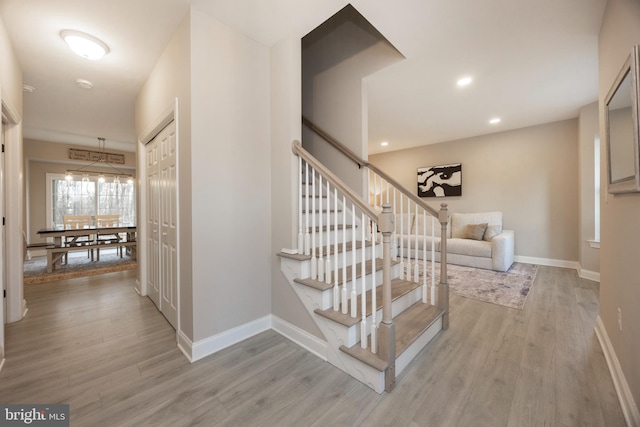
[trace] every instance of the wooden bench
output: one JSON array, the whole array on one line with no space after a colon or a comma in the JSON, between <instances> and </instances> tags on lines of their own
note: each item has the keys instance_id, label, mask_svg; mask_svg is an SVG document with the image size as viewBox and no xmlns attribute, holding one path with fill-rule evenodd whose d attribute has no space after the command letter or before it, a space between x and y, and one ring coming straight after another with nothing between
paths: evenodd
<instances>
[{"instance_id":1,"label":"wooden bench","mask_svg":"<svg viewBox=\"0 0 640 427\"><path fill-rule=\"evenodd\" d=\"M124 242L120 241L121 242L99 243L93 242L89 244L61 246L50 245L46 246L47 254L47 272L52 273L55 268L55 265L66 255L70 252L84 250L89 250L98 248L103 249L110 247L126 247L131 248L131 254L133 260L137 258L137 241L128 241Z\"/></svg>"}]
</instances>

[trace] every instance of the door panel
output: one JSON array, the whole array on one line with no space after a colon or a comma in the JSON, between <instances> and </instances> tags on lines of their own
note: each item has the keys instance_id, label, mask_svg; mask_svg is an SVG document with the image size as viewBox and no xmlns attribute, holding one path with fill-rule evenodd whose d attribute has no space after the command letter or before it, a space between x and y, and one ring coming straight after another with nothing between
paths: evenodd
<instances>
[{"instance_id":1,"label":"door panel","mask_svg":"<svg viewBox=\"0 0 640 427\"><path fill-rule=\"evenodd\" d=\"M161 311L159 272L159 202L158 155L157 157L158 147L157 141L154 140L146 146L147 158L147 186L146 190L147 196L147 281L147 293L150 298Z\"/></svg>"},{"instance_id":2,"label":"door panel","mask_svg":"<svg viewBox=\"0 0 640 427\"><path fill-rule=\"evenodd\" d=\"M147 204L148 208L147 221L147 292L158 308L173 326L177 329L178 313L177 250L177 225L176 214L177 210L176 189L176 145L175 122L172 122L155 137L147 146Z\"/></svg>"},{"instance_id":3,"label":"door panel","mask_svg":"<svg viewBox=\"0 0 640 427\"><path fill-rule=\"evenodd\" d=\"M177 283L177 241L176 220L175 216L176 210L176 173L175 126L169 125L167 135L159 141L162 147L160 152L159 167L161 178L161 207L160 229L162 242L162 255L161 280L163 284L162 301L162 311L173 326L177 326L177 308L178 304Z\"/></svg>"}]
</instances>

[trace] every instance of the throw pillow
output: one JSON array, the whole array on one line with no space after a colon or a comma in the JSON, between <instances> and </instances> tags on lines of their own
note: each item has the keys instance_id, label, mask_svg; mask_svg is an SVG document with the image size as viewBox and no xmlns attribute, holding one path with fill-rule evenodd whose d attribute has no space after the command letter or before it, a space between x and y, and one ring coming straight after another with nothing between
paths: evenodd
<instances>
[{"instance_id":1,"label":"throw pillow","mask_svg":"<svg viewBox=\"0 0 640 427\"><path fill-rule=\"evenodd\" d=\"M463 234L462 238L467 239L478 240L482 240L484 235L487 228L487 223L480 224L472 224L466 225L463 230Z\"/></svg>"},{"instance_id":2,"label":"throw pillow","mask_svg":"<svg viewBox=\"0 0 640 427\"><path fill-rule=\"evenodd\" d=\"M502 226L500 225L488 225L486 229L485 233L483 237L483 240L487 241L491 241L495 236L499 235L502 231Z\"/></svg>"}]
</instances>

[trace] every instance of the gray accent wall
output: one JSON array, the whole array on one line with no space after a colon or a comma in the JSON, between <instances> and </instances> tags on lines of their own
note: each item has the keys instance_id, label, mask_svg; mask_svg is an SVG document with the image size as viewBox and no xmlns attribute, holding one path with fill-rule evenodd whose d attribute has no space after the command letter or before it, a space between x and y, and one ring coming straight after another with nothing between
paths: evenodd
<instances>
[{"instance_id":1,"label":"gray accent wall","mask_svg":"<svg viewBox=\"0 0 640 427\"><path fill-rule=\"evenodd\" d=\"M640 251L640 193L613 195L607 194L606 183L606 133L602 131L601 157L603 161L601 171L601 235L600 264L601 272L600 297L600 317L636 404L640 404L640 276L637 270ZM599 37L599 85L600 109L600 128L604 129L603 101L633 45L640 44L640 2L632 0L608 0ZM622 314L622 331L618 325L618 308Z\"/></svg>"},{"instance_id":2,"label":"gray accent wall","mask_svg":"<svg viewBox=\"0 0 640 427\"><path fill-rule=\"evenodd\" d=\"M503 227L515 231L515 256L531 257L574 262L578 261L579 210L578 197L578 119L564 121L420 147L369 156L369 161L396 179L409 190L417 191L417 168L421 167L462 163L462 196L424 199L430 206L439 207L440 203L448 203L450 212L462 212L503 211Z\"/></svg>"}]
</instances>

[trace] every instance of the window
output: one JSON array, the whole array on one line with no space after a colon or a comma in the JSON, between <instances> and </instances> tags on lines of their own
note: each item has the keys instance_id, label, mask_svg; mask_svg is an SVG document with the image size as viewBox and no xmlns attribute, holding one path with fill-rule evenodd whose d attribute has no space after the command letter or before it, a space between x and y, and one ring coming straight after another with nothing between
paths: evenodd
<instances>
[{"instance_id":1,"label":"window","mask_svg":"<svg viewBox=\"0 0 640 427\"><path fill-rule=\"evenodd\" d=\"M75 177L70 180L65 179L65 175L59 174L47 174L47 227L63 226L63 215L86 215L119 214L121 224L136 224L135 199L135 188L133 184L126 181L119 182L111 180L100 183L96 177Z\"/></svg>"}]
</instances>

